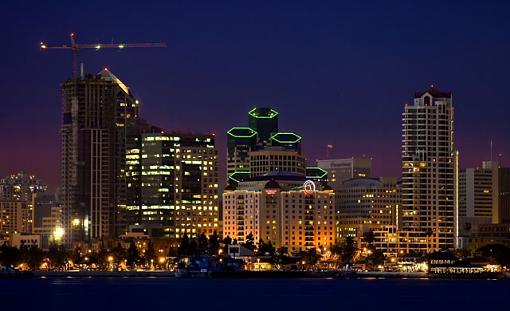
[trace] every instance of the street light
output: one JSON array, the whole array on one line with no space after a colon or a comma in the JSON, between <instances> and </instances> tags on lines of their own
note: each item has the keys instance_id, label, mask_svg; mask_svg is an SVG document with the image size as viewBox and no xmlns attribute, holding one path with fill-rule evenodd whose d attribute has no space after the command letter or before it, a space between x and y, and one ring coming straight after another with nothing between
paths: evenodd
<instances>
[{"instance_id":1,"label":"street light","mask_svg":"<svg viewBox=\"0 0 510 311\"><path fill-rule=\"evenodd\" d=\"M60 242L61 241L63 236L64 236L65 232L64 228L63 228L59 226L55 228L53 232L53 237L56 242Z\"/></svg>"},{"instance_id":2,"label":"street light","mask_svg":"<svg viewBox=\"0 0 510 311\"><path fill-rule=\"evenodd\" d=\"M77 227L80 225L80 219L76 218L72 220L72 226L76 228Z\"/></svg>"}]
</instances>

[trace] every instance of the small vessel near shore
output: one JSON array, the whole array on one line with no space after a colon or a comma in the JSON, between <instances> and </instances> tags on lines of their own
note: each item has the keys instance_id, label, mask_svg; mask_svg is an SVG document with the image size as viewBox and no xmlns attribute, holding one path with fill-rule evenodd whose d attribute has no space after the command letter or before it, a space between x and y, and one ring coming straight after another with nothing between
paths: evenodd
<instances>
[{"instance_id":1,"label":"small vessel near shore","mask_svg":"<svg viewBox=\"0 0 510 311\"><path fill-rule=\"evenodd\" d=\"M25 278L32 277L34 273L27 271L19 271L19 270L3 266L0 266L0 279L5 278Z\"/></svg>"}]
</instances>

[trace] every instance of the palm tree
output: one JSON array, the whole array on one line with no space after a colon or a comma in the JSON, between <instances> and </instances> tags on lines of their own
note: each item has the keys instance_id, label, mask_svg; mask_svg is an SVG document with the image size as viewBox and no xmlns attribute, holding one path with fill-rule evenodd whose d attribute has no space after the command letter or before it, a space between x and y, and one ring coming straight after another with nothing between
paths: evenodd
<instances>
[{"instance_id":1,"label":"palm tree","mask_svg":"<svg viewBox=\"0 0 510 311\"><path fill-rule=\"evenodd\" d=\"M156 252L153 244L151 240L149 240L148 244L147 249L145 252L144 258L146 266L150 266L150 264L156 260Z\"/></svg>"},{"instance_id":2,"label":"palm tree","mask_svg":"<svg viewBox=\"0 0 510 311\"><path fill-rule=\"evenodd\" d=\"M134 268L138 262L140 258L138 249L135 243L134 244L134 240L131 240L130 247L129 245L127 257L127 262L126 262L128 266L131 266L131 268Z\"/></svg>"},{"instance_id":3,"label":"palm tree","mask_svg":"<svg viewBox=\"0 0 510 311\"><path fill-rule=\"evenodd\" d=\"M354 241L354 238L350 236L347 236L342 246L342 262L347 263L352 263L356 249Z\"/></svg>"},{"instance_id":4,"label":"palm tree","mask_svg":"<svg viewBox=\"0 0 510 311\"><path fill-rule=\"evenodd\" d=\"M212 255L217 255L220 248L219 238L216 231L214 231L214 233L210 236L209 237L209 254Z\"/></svg>"},{"instance_id":5,"label":"palm tree","mask_svg":"<svg viewBox=\"0 0 510 311\"><path fill-rule=\"evenodd\" d=\"M252 233L251 233L246 236L245 243L242 245L246 248L252 251L255 250L256 246L254 242L254 238Z\"/></svg>"}]
</instances>

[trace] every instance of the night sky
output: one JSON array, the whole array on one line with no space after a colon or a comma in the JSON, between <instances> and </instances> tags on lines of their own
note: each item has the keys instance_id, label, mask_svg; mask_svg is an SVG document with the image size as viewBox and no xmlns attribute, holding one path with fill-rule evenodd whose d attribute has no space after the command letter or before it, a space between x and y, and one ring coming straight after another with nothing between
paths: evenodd
<instances>
[{"instance_id":1,"label":"night sky","mask_svg":"<svg viewBox=\"0 0 510 311\"><path fill-rule=\"evenodd\" d=\"M84 51L80 56L87 72L95 73L106 66L130 87L142 103L142 117L165 128L216 133L218 150L224 163L226 131L230 126L247 124L247 111L254 106L274 106L280 113L281 130L294 130L303 135L303 146L309 162L325 157L325 144L334 144L331 156L346 157L366 155L374 158L375 174L400 176L401 115L404 103L412 101L413 93L434 84L440 89L454 92L456 146L460 151L461 167L474 166L490 156L490 139L494 141L495 159L500 153L504 164L510 165L510 104L508 100L510 63L510 1L169 1L6 1L0 3L0 55L2 108L0 112L0 176L23 170L34 173L54 189L59 182L60 83L71 75L71 54L64 51L40 52L37 44L42 40L50 44L67 44L69 32L75 32L81 43L112 42L166 42L169 48L163 49Z\"/></svg>"}]
</instances>

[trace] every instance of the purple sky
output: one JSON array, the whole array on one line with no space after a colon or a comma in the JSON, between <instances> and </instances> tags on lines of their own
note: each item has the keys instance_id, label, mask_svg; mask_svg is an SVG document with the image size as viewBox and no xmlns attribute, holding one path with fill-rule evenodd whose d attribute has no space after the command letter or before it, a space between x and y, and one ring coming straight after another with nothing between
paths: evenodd
<instances>
[{"instance_id":1,"label":"purple sky","mask_svg":"<svg viewBox=\"0 0 510 311\"><path fill-rule=\"evenodd\" d=\"M129 86L142 102L142 116L153 123L171 129L182 129L216 133L222 162L225 154L225 130L234 125L247 124L247 111L254 106L272 106L280 111L280 129L296 131L302 135L304 150L310 162L325 156L325 144L334 144L333 157L373 156L376 174L398 176L400 172L401 115L403 104L411 101L415 91L424 89L431 84L454 93L456 146L460 151L461 167L473 166L490 156L490 139L494 140L494 155L501 154L504 165L510 165L510 110L507 98L510 46L510 5L505 1L316 1L214 1L170 1L164 4L148 1L101 1L71 2L11 1L0 9L0 54L2 109L0 115L0 176L21 170L36 174L53 189L58 184L59 170L60 83L70 75L70 54L61 51L39 52L38 41L66 44L69 32L76 32L80 43L166 41L167 49L84 52L80 55L87 71L95 73L106 66Z\"/></svg>"}]
</instances>

